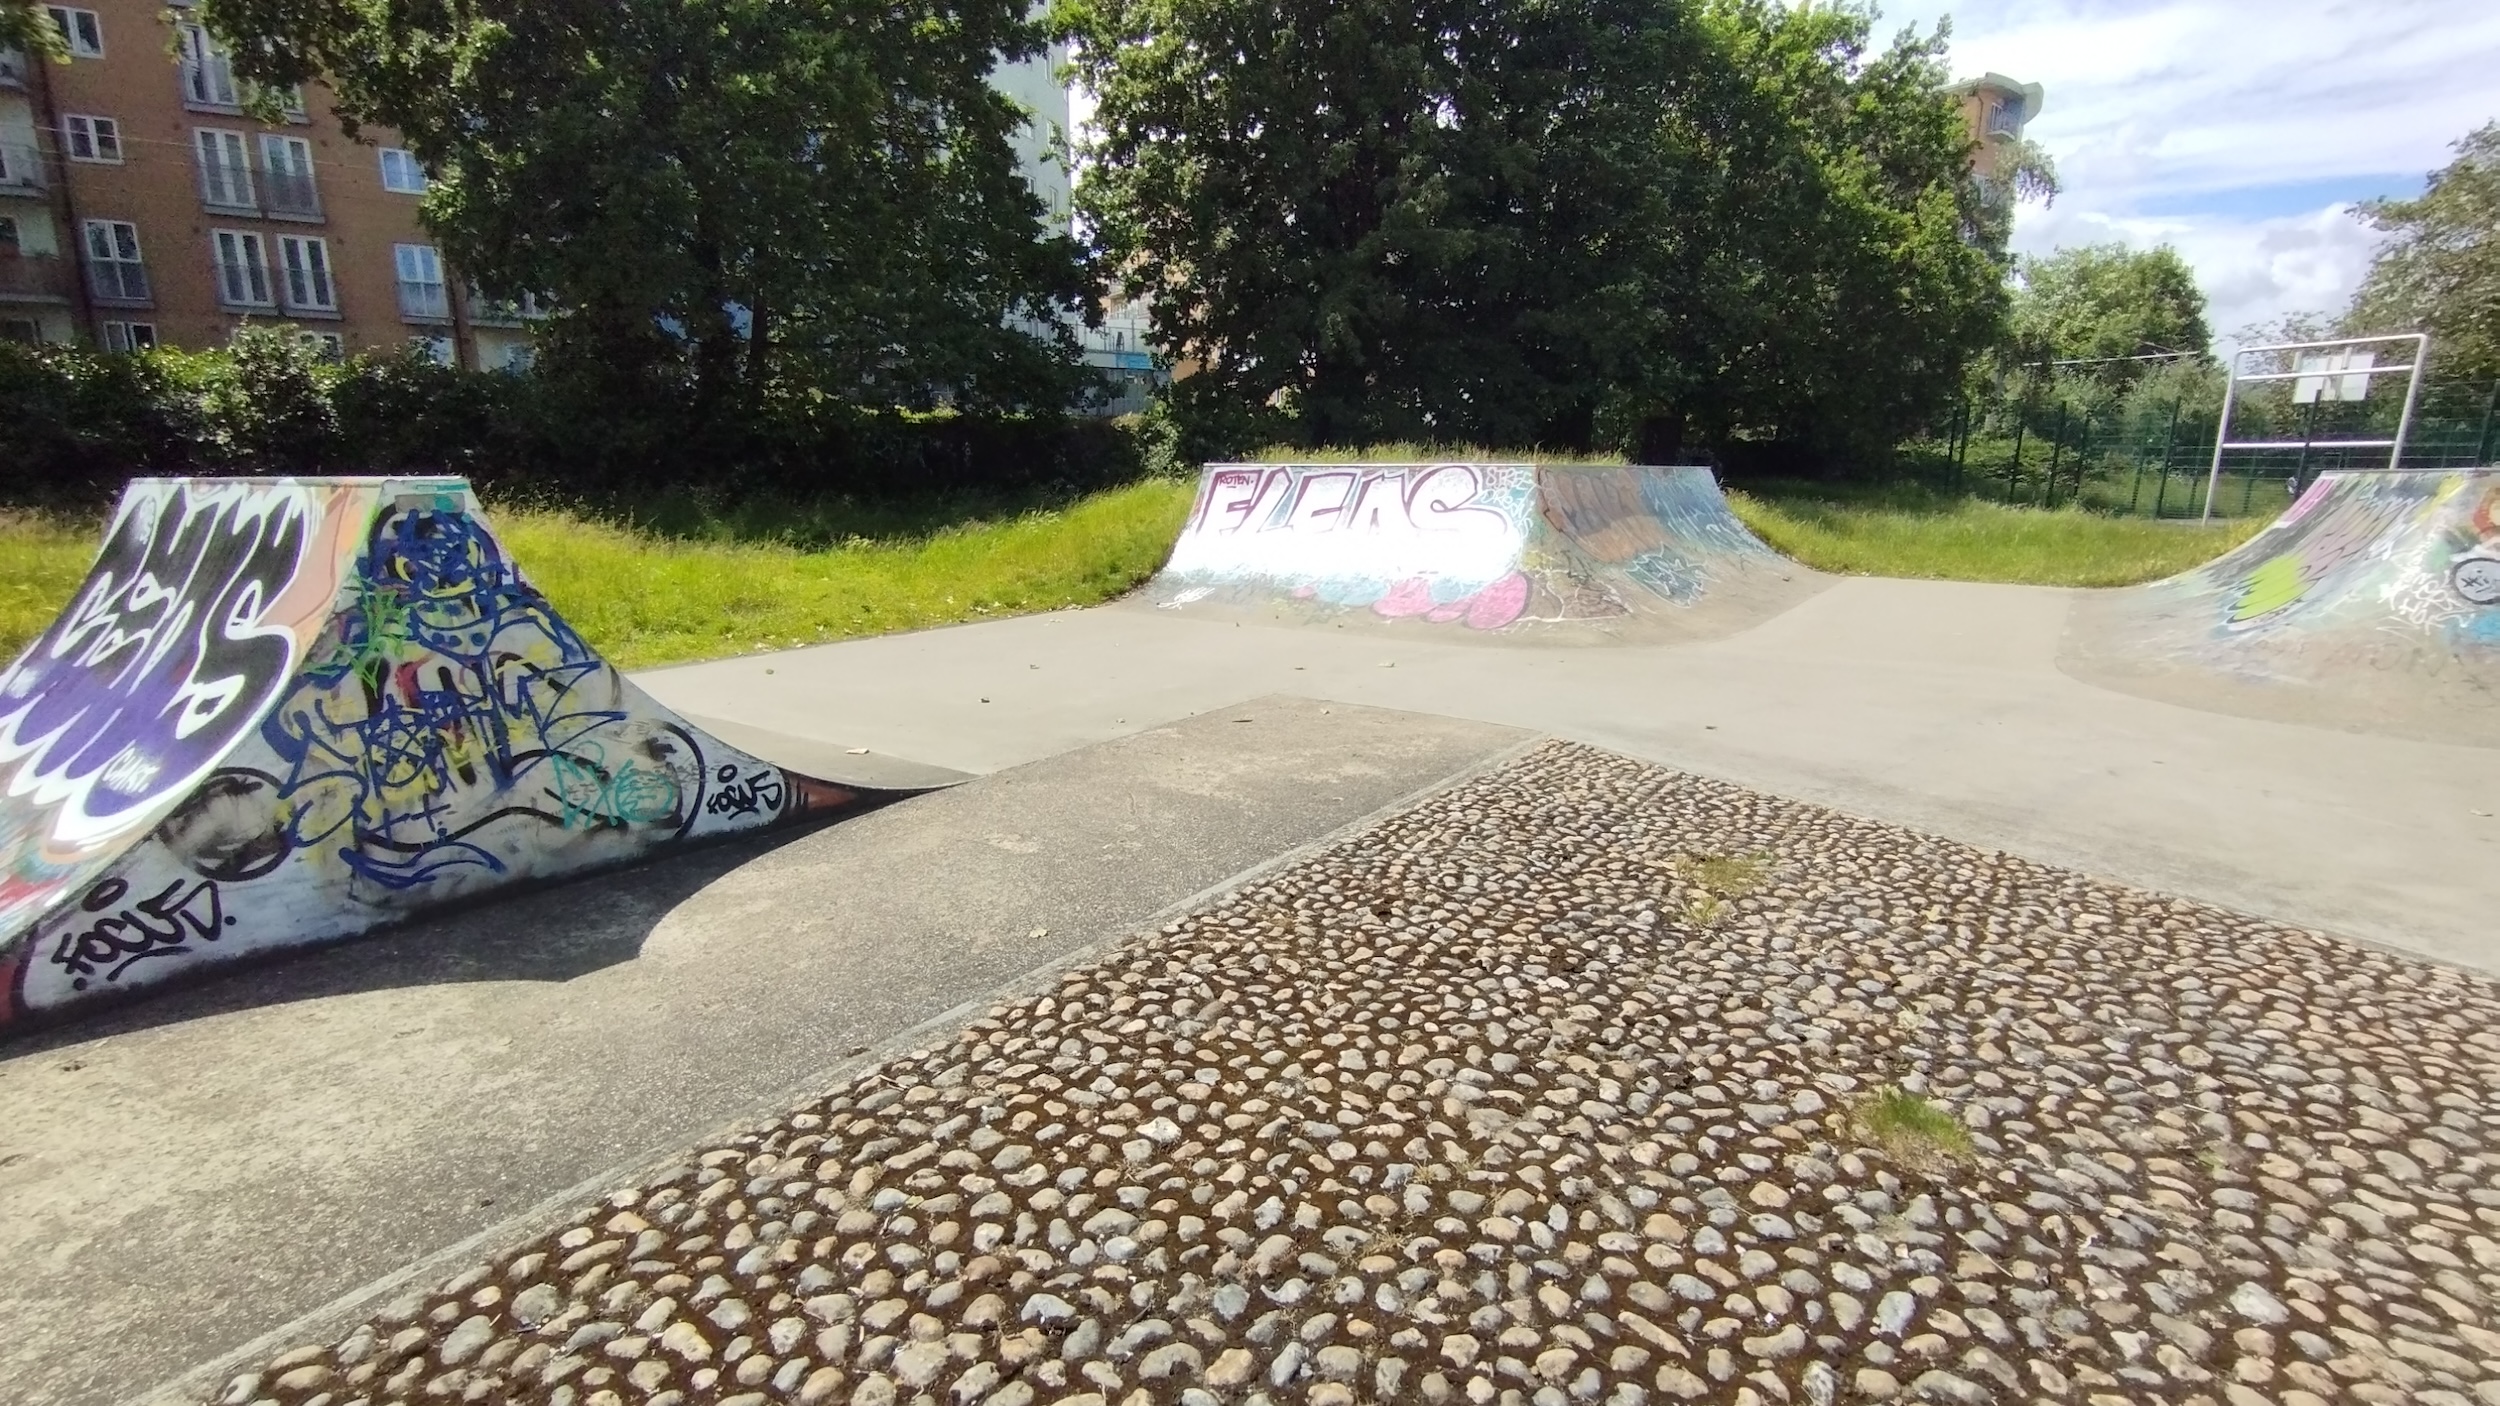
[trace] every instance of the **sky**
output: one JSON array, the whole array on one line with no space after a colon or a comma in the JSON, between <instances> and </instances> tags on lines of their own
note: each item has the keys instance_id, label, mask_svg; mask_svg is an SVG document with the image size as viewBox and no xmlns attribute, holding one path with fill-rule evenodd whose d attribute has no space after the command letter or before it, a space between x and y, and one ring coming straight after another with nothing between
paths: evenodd
<instances>
[{"instance_id":1,"label":"sky","mask_svg":"<svg viewBox=\"0 0 2500 1406\"><path fill-rule=\"evenodd\" d=\"M2209 301L2209 323L2226 346L2241 329L2297 312L2338 312L2365 271L2379 235L2350 213L2355 200L2419 195L2426 174L2451 160L2450 144L2500 113L2500 4L2492 0L1893 0L1883 6L1880 34L1951 17L1951 68L1963 79L1991 71L2046 87L2045 105L2026 133L2055 159L2063 191L2049 207L2027 206L2018 215L2014 245L2020 254L2115 240L2138 248L2170 243L2191 264Z\"/></svg>"}]
</instances>

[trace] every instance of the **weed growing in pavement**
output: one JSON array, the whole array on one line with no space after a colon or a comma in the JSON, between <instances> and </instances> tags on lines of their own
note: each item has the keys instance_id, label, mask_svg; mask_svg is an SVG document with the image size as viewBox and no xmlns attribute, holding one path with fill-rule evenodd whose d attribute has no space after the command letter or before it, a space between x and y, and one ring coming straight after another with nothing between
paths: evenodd
<instances>
[{"instance_id":1,"label":"weed growing in pavement","mask_svg":"<svg viewBox=\"0 0 2500 1406\"><path fill-rule=\"evenodd\" d=\"M1951 1114L1923 1098L1894 1085L1861 1100L1853 1111L1853 1120L1860 1133L1890 1158L1912 1168L1931 1170L1972 1158L1974 1151L1968 1132Z\"/></svg>"},{"instance_id":2,"label":"weed growing in pavement","mask_svg":"<svg viewBox=\"0 0 2500 1406\"><path fill-rule=\"evenodd\" d=\"M1678 875L1705 893L1723 899L1741 898L1759 889L1767 875L1769 855L1760 853L1738 856L1710 854L1681 857L1677 867Z\"/></svg>"}]
</instances>

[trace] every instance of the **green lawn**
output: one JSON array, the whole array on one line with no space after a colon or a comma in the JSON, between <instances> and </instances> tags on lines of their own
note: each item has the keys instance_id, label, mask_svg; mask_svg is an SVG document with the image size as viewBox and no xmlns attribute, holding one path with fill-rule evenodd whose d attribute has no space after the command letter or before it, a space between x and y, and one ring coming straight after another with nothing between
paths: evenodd
<instances>
[{"instance_id":1,"label":"green lawn","mask_svg":"<svg viewBox=\"0 0 2500 1406\"><path fill-rule=\"evenodd\" d=\"M2049 585L2103 587L2137 584L2192 568L2236 546L2267 523L2260 515L2210 525L2104 515L2071 508L2043 510L1925 492L1915 488L1860 489L1819 485L1766 485L1728 493L1734 511L1769 545L1809 566L1832 573Z\"/></svg>"},{"instance_id":2,"label":"green lawn","mask_svg":"<svg viewBox=\"0 0 2500 1406\"><path fill-rule=\"evenodd\" d=\"M563 508L489 505L490 514L521 566L586 638L620 666L633 668L1099 602L1136 586L1161 565L1192 499L1192 486L1155 480L1048 506L953 501L898 507L754 505L726 513L691 500L665 500L624 515ZM0 515L0 655L12 657L49 623L82 579L97 546L99 522L19 513Z\"/></svg>"}]
</instances>

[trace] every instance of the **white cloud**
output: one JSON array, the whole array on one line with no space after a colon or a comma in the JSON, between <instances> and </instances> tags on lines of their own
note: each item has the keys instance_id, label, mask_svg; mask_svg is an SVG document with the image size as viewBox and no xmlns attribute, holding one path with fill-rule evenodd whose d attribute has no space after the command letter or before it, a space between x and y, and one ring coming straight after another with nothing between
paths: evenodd
<instances>
[{"instance_id":1,"label":"white cloud","mask_svg":"<svg viewBox=\"0 0 2500 1406\"><path fill-rule=\"evenodd\" d=\"M2387 0L2365 7L2335 0L1918 0L1887 12L1885 28L1953 17L1952 64L1958 76L1994 71L2047 88L2046 104L2028 133L2057 160L2064 191L2052 208L2027 207L2017 222L2016 248L2035 253L2066 245L2115 240L2141 247L2170 242L2196 270L2219 334L2295 312L2338 310L2365 271L2378 235L2348 213L2353 200L2413 193L2424 173L2450 160L2449 144L2500 112L2488 74L2500 59L2500 6L2448 0Z\"/></svg>"}]
</instances>

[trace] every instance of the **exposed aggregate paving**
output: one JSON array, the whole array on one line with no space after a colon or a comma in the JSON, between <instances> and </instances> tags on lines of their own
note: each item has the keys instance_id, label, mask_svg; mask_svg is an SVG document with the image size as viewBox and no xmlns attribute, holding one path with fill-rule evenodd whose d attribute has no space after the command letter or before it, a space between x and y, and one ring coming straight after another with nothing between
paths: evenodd
<instances>
[{"instance_id":1,"label":"exposed aggregate paving","mask_svg":"<svg viewBox=\"0 0 2500 1406\"><path fill-rule=\"evenodd\" d=\"M1552 744L1063 977L1050 993L1000 1003L949 1043L902 1055L773 1124L609 1197L542 1238L394 1305L338 1342L292 1350L227 1385L223 1402L844 1403L854 1406L1347 1406L1360 1401L1492 1406L1875 1400L2500 1405L2500 988L2489 980L1565 744ZM1858 1117L1869 1093L1896 1085L1956 1114L1972 1136L1966 1160L1882 1154ZM1739 897L1745 866L1695 867L1704 856L1758 856L1759 887Z\"/></svg>"}]
</instances>

